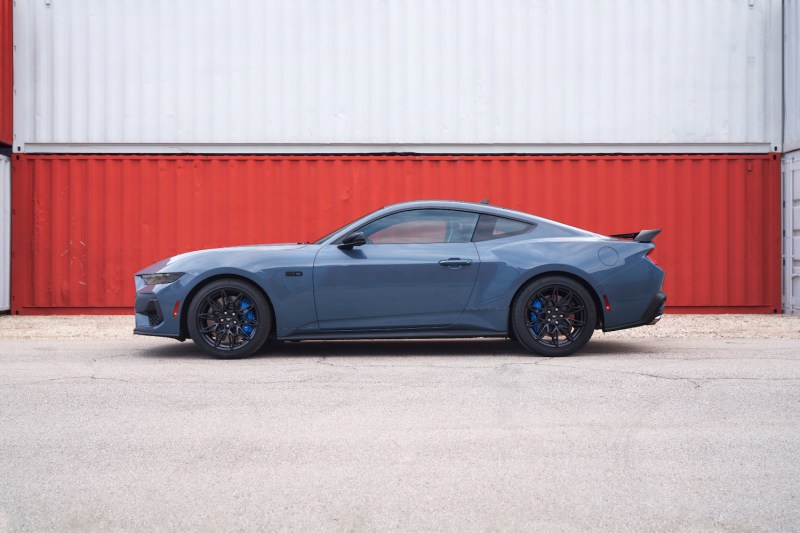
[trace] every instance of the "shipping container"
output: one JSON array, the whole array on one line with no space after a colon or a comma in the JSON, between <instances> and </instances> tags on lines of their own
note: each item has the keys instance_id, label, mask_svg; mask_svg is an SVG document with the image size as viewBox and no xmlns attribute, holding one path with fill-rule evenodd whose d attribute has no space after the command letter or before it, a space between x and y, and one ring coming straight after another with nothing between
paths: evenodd
<instances>
[{"instance_id":1,"label":"shipping container","mask_svg":"<svg viewBox=\"0 0 800 533\"><path fill-rule=\"evenodd\" d=\"M783 248L784 258L784 277L783 281L784 299L784 311L789 314L800 314L800 150L784 155L782 162L784 201L784 244Z\"/></svg>"},{"instance_id":2,"label":"shipping container","mask_svg":"<svg viewBox=\"0 0 800 533\"><path fill-rule=\"evenodd\" d=\"M359 216L390 203L414 199L490 200L492 204L519 209L608 235L661 227L654 256L667 273L665 287L671 312L779 312L781 304L780 154L697 156L187 156L13 155L13 203L12 310L16 313L130 312L134 294L132 276L137 270L163 258L191 250L254 243L312 241Z\"/></svg>"},{"instance_id":3,"label":"shipping container","mask_svg":"<svg viewBox=\"0 0 800 533\"><path fill-rule=\"evenodd\" d=\"M154 1L43 0L15 3L15 153L361 153L392 152L459 153L780 153L782 137L782 0L498 0L405 0L329 2L310 0L200 0Z\"/></svg>"},{"instance_id":4,"label":"shipping container","mask_svg":"<svg viewBox=\"0 0 800 533\"><path fill-rule=\"evenodd\" d=\"M800 150L800 0L785 0L784 7L784 96L785 100L784 107L784 152Z\"/></svg>"},{"instance_id":5,"label":"shipping container","mask_svg":"<svg viewBox=\"0 0 800 533\"><path fill-rule=\"evenodd\" d=\"M12 124L13 116L13 19L12 0L0 0L0 144L11 146L13 141L13 128Z\"/></svg>"},{"instance_id":6,"label":"shipping container","mask_svg":"<svg viewBox=\"0 0 800 533\"><path fill-rule=\"evenodd\" d=\"M0 311L8 311L10 308L10 269L11 263L10 259L11 255L11 165L10 160L7 156L0 155Z\"/></svg>"}]
</instances>

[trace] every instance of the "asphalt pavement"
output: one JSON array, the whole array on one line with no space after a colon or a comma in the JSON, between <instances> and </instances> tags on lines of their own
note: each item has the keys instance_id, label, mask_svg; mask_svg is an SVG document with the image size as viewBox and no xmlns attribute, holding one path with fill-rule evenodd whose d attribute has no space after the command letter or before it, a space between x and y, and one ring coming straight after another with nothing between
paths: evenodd
<instances>
[{"instance_id":1,"label":"asphalt pavement","mask_svg":"<svg viewBox=\"0 0 800 533\"><path fill-rule=\"evenodd\" d=\"M348 531L799 530L800 518L800 319L773 318L789 325L790 334L765 338L708 335L634 336L597 334L582 353L568 358L535 358L507 340L311 342L274 344L247 360L219 361L204 357L190 342L105 334L84 317L84 338L58 338L30 327L24 339L25 320L0 318L0 531Z\"/></svg>"}]
</instances>

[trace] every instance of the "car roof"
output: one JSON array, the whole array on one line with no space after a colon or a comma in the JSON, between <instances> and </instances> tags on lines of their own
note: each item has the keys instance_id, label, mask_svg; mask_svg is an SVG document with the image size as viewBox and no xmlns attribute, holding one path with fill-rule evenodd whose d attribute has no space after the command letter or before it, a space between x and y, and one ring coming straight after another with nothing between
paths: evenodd
<instances>
[{"instance_id":1,"label":"car roof","mask_svg":"<svg viewBox=\"0 0 800 533\"><path fill-rule=\"evenodd\" d=\"M379 211L399 211L409 209L434 209L432 208L447 209L465 210L515 218L528 219L532 221L543 220L547 220L527 213L485 203L450 200L415 200L391 204L384 207Z\"/></svg>"},{"instance_id":2,"label":"car roof","mask_svg":"<svg viewBox=\"0 0 800 533\"><path fill-rule=\"evenodd\" d=\"M378 211L385 214L411 209L446 209L463 210L515 219L536 224L549 224L582 236L597 236L597 234L589 231L528 213L507 208L483 203L449 200L414 200L388 205Z\"/></svg>"}]
</instances>

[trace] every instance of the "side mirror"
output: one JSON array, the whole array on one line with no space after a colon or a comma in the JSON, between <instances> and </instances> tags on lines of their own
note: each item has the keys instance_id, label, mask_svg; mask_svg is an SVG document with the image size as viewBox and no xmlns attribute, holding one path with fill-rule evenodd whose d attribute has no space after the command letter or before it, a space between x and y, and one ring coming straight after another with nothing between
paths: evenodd
<instances>
[{"instance_id":1,"label":"side mirror","mask_svg":"<svg viewBox=\"0 0 800 533\"><path fill-rule=\"evenodd\" d=\"M355 246L360 246L366 244L366 238L364 232L355 232L350 234L343 238L341 242L342 243L337 246L341 249L345 249L350 250Z\"/></svg>"}]
</instances>

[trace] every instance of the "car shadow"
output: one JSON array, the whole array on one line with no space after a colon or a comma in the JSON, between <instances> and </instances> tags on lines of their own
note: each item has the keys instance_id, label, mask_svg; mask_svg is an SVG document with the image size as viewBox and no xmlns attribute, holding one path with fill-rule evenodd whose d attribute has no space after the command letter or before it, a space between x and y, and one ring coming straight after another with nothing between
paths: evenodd
<instances>
[{"instance_id":1,"label":"car shadow","mask_svg":"<svg viewBox=\"0 0 800 533\"><path fill-rule=\"evenodd\" d=\"M248 359L273 358L368 357L384 356L414 357L522 356L538 358L516 342L508 339L443 339L403 340L351 340L319 341L313 340L296 342L288 341L271 341ZM657 351L652 343L642 339L616 340L599 339L588 343L582 350L569 357L653 353ZM142 353L145 357L213 360L214 358L204 353L191 341L180 343L173 343L146 348Z\"/></svg>"}]
</instances>

